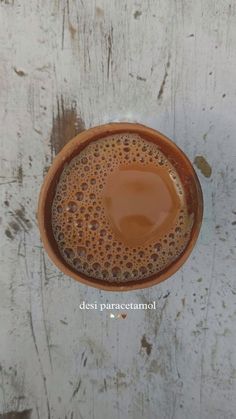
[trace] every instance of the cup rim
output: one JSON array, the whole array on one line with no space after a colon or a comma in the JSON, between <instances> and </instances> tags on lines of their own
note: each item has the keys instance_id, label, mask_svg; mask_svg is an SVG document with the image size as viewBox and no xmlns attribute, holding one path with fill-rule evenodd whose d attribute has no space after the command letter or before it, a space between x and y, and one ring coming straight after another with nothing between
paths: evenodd
<instances>
[{"instance_id":1,"label":"cup rim","mask_svg":"<svg viewBox=\"0 0 236 419\"><path fill-rule=\"evenodd\" d=\"M173 275L186 261L195 246L201 227L203 216L203 194L199 180L193 166L188 158L182 150L170 139L160 132L154 129L138 123L122 122L117 122L96 126L88 129L80 133L68 142L63 148L55 157L49 170L45 177L40 191L37 214L38 224L41 238L44 248L52 262L65 274L83 284L108 291L128 291L147 288L155 285L165 280ZM103 137L123 132L136 133L148 138L155 137L161 143L180 155L188 169L197 192L197 209L190 239L186 247L176 260L173 261L171 265L159 273L155 274L148 278L142 280L130 281L126 283L118 283L98 280L76 272L61 258L59 258L52 246L46 226L45 208L47 204L48 196L52 181L58 171L62 172L66 160L72 158L72 153L80 146L80 151L89 143Z\"/></svg>"}]
</instances>

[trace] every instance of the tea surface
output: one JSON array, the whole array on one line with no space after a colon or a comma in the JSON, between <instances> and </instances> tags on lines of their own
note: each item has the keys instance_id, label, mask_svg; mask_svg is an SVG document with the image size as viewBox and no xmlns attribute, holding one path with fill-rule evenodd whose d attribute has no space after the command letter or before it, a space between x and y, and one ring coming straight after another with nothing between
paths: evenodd
<instances>
[{"instance_id":1,"label":"tea surface","mask_svg":"<svg viewBox=\"0 0 236 419\"><path fill-rule=\"evenodd\" d=\"M78 272L90 277L111 282L121 282L142 280L156 274L169 266L184 250L189 240L193 221L192 216L188 214L184 189L178 174L173 166L154 143L148 141L133 133L123 133L106 137L92 142L67 164L62 173L57 186L52 208L52 225L54 236L61 254L66 262Z\"/></svg>"}]
</instances>

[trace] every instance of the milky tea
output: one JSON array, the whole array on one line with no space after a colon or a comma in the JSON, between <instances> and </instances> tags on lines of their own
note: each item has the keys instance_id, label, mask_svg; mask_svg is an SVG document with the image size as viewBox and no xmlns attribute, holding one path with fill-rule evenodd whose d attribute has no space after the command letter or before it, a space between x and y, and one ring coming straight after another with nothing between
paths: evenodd
<instances>
[{"instance_id":1,"label":"milky tea","mask_svg":"<svg viewBox=\"0 0 236 419\"><path fill-rule=\"evenodd\" d=\"M188 214L185 194L183 186L176 170L155 144L144 139L135 133L121 133L102 138L92 142L87 146L65 166L58 182L52 207L52 229L59 251L66 262L78 273L100 280L119 283L142 280L157 274L165 269L178 258L188 244L193 223L193 217Z\"/></svg>"}]
</instances>

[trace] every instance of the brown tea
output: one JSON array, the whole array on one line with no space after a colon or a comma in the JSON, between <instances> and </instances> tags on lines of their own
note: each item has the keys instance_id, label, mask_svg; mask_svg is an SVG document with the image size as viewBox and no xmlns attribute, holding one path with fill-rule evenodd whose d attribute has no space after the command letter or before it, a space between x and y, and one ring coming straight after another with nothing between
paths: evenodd
<instances>
[{"instance_id":1,"label":"brown tea","mask_svg":"<svg viewBox=\"0 0 236 419\"><path fill-rule=\"evenodd\" d=\"M188 214L184 189L178 174L173 166L154 143L148 141L133 133L123 133L106 137L92 142L67 164L60 176L52 206L52 223L53 233L60 252L65 261L79 273L100 280L120 282L143 280L162 271L178 258L188 243L193 223L193 216Z\"/></svg>"}]
</instances>

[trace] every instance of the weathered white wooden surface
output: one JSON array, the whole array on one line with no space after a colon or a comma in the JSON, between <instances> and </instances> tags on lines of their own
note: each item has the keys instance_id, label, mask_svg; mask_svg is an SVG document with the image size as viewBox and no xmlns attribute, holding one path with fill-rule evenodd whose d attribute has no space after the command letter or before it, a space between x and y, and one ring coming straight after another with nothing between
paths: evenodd
<instances>
[{"instance_id":1,"label":"weathered white wooden surface","mask_svg":"<svg viewBox=\"0 0 236 419\"><path fill-rule=\"evenodd\" d=\"M236 2L228 0L118 0L0 0L0 188L2 200L1 212L0 375L0 418L111 419L236 419L236 306L235 251L236 207L235 198L236 120L235 116L236 102L235 74L236 62ZM205 206L204 223L199 241L192 255L181 271L162 284L151 289L124 294L101 292L82 285L63 275L51 264L41 246L36 219L37 199L43 176L64 139L86 127L117 119L136 120L158 128L181 146L192 161L198 156L203 156L212 168L212 175L207 178L197 169L204 192ZM125 320L111 320L107 312L83 311L79 309L79 301L140 302L154 300L158 302L158 310L129 312Z\"/></svg>"}]
</instances>

